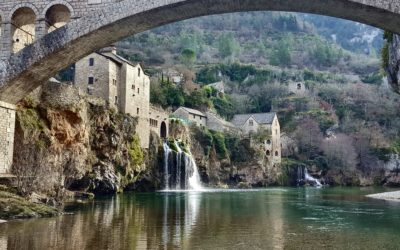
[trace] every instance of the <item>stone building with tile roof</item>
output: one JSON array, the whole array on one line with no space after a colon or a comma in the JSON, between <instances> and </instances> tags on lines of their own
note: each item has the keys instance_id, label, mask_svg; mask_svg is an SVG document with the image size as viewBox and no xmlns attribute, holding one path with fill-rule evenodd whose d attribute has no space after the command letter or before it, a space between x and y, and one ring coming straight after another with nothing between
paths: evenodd
<instances>
[{"instance_id":1,"label":"stone building with tile roof","mask_svg":"<svg viewBox=\"0 0 400 250\"><path fill-rule=\"evenodd\" d=\"M91 95L104 99L110 107L138 118L138 122L136 131L141 131L138 134L143 148L149 148L150 124L149 125L150 104L150 78L145 73L140 64L135 64L118 55L117 55L115 47L108 47L90 55L82 59L75 64L75 78L74 82L77 87Z\"/></svg>"},{"instance_id":2,"label":"stone building with tile roof","mask_svg":"<svg viewBox=\"0 0 400 250\"><path fill-rule=\"evenodd\" d=\"M270 113L241 114L239 114L234 116L233 120L230 122L233 124L239 129L241 130L243 134L248 135L255 134L261 131L265 131L268 137L264 140L263 144L265 152L267 158L274 163L281 163L281 138L280 126L278 118L275 112Z\"/></svg>"}]
</instances>

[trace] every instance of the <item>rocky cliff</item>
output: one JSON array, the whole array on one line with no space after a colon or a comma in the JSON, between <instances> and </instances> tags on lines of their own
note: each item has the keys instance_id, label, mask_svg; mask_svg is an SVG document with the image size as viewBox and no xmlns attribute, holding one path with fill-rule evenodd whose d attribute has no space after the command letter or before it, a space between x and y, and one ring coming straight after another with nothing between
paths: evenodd
<instances>
[{"instance_id":1,"label":"rocky cliff","mask_svg":"<svg viewBox=\"0 0 400 250\"><path fill-rule=\"evenodd\" d=\"M400 36L396 35L386 32L385 35L386 40L386 44L382 51L383 66L387 74L387 78L389 83L392 87L395 92L400 93Z\"/></svg>"},{"instance_id":2,"label":"rocky cliff","mask_svg":"<svg viewBox=\"0 0 400 250\"><path fill-rule=\"evenodd\" d=\"M114 110L108 109L106 104L98 99L89 97L81 93L72 86L60 84L49 84L36 91L18 105L15 140L15 148L13 172L17 176L19 189L24 193L38 192L57 197L63 197L66 190L72 190L99 193L103 194L121 191L126 188L139 188L139 186L132 187L133 183L139 183L151 170L145 166L155 166L150 161L155 159L154 155L143 151L140 147L139 138L134 134L137 120L131 116L118 113Z\"/></svg>"},{"instance_id":3,"label":"rocky cliff","mask_svg":"<svg viewBox=\"0 0 400 250\"><path fill-rule=\"evenodd\" d=\"M181 141L190 146L191 153L197 164L203 184L212 187L232 187L241 188L262 187L279 184L279 180L281 173L280 165L273 164L268 162L263 151L258 147L252 144L249 139L242 139L234 135L226 135L219 133L210 131L205 128L199 128L195 126L185 126L177 121L171 122L170 129L170 136Z\"/></svg>"}]
</instances>

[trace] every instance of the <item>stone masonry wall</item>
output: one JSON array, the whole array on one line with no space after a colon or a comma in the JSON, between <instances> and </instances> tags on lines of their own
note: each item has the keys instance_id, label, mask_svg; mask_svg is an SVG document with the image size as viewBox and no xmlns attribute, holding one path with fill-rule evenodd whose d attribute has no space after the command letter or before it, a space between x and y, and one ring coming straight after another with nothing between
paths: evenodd
<instances>
[{"instance_id":1,"label":"stone masonry wall","mask_svg":"<svg viewBox=\"0 0 400 250\"><path fill-rule=\"evenodd\" d=\"M0 174L9 173L11 168L13 156L14 139L15 123L15 106L0 101Z\"/></svg>"}]
</instances>

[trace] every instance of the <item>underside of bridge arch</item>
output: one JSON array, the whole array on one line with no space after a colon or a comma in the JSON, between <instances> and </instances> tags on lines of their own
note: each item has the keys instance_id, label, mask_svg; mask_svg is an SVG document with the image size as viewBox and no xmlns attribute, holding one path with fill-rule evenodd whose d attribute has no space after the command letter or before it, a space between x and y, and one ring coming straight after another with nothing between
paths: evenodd
<instances>
[{"instance_id":1,"label":"underside of bridge arch","mask_svg":"<svg viewBox=\"0 0 400 250\"><path fill-rule=\"evenodd\" d=\"M0 100L10 103L16 103L34 89L64 68L91 53L131 35L166 24L199 16L246 11L288 11L320 14L352 20L400 33L400 14L395 11L400 11L400 3L394 0L384 0L380 1L370 0L239 0L157 0L152 1L144 0L123 0L108 7L71 22L38 40L18 53L10 57L8 61L4 61L0 67ZM30 25L33 19L32 12L28 12L29 19L20 25Z\"/></svg>"},{"instance_id":2,"label":"underside of bridge arch","mask_svg":"<svg viewBox=\"0 0 400 250\"><path fill-rule=\"evenodd\" d=\"M21 50L29 44L33 43L35 35L35 27L36 15L32 9L28 7L21 7L14 12L11 19L11 23L12 27L11 28L12 48L12 52L15 53Z\"/></svg>"},{"instance_id":3,"label":"underside of bridge arch","mask_svg":"<svg viewBox=\"0 0 400 250\"><path fill-rule=\"evenodd\" d=\"M46 13L45 17L47 29L48 32L51 32L65 25L70 21L71 17L71 13L68 7L64 5L60 4L56 4L49 8Z\"/></svg>"}]
</instances>

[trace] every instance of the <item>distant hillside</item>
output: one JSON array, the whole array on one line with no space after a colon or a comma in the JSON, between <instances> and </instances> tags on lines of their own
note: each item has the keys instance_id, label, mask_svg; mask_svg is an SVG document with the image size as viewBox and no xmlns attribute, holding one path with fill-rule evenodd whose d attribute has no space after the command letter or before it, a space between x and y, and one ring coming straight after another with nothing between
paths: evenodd
<instances>
[{"instance_id":1,"label":"distant hillside","mask_svg":"<svg viewBox=\"0 0 400 250\"><path fill-rule=\"evenodd\" d=\"M353 22L322 16L277 12L251 12L249 13L237 13L203 17L170 24L126 39L118 44L124 56L128 57L132 60L144 62L147 66L165 66L179 64L203 65L224 62L238 62L246 64L263 65L271 65L285 68L327 70L335 72L363 74L367 75L378 70L379 64L377 55L382 45L382 36L380 30ZM182 55L183 50L190 50L192 56Z\"/></svg>"}]
</instances>

